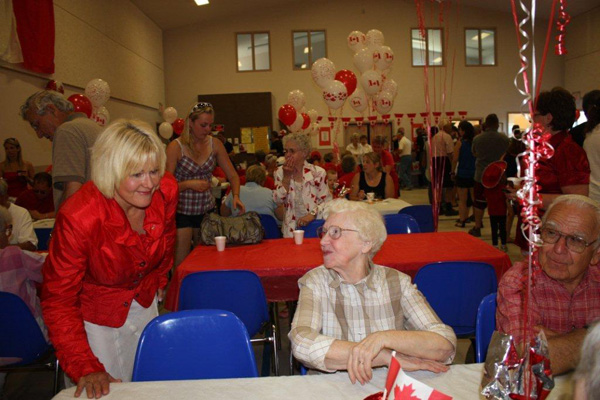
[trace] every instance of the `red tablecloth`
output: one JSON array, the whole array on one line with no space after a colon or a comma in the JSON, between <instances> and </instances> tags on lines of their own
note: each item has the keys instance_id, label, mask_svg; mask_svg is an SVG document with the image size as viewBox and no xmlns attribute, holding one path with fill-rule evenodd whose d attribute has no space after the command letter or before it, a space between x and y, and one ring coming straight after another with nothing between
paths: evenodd
<instances>
[{"instance_id":1,"label":"red tablecloth","mask_svg":"<svg viewBox=\"0 0 600 400\"><path fill-rule=\"evenodd\" d=\"M165 306L169 310L176 310L181 282L188 273L206 270L242 269L254 271L261 279L269 301L284 301L297 300L299 292L297 280L311 269L322 264L322 255L318 239L304 239L303 245L295 245L293 239L264 240L261 244L226 248L224 252L218 252L215 246L197 246L177 269L168 291ZM374 258L375 263L397 269L413 277L422 266L432 262L445 261L481 261L493 265L499 278L511 266L510 257L488 244L463 232L432 233L389 235L382 248Z\"/></svg>"}]
</instances>

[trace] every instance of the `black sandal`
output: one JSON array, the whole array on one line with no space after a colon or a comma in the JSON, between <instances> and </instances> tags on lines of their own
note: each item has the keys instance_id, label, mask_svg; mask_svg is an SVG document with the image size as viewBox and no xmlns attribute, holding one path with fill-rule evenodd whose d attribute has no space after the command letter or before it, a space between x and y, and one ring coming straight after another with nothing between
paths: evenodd
<instances>
[{"instance_id":1,"label":"black sandal","mask_svg":"<svg viewBox=\"0 0 600 400\"><path fill-rule=\"evenodd\" d=\"M463 221L458 220L455 224L455 228L456 227L464 228L465 226L466 220L461 220Z\"/></svg>"}]
</instances>

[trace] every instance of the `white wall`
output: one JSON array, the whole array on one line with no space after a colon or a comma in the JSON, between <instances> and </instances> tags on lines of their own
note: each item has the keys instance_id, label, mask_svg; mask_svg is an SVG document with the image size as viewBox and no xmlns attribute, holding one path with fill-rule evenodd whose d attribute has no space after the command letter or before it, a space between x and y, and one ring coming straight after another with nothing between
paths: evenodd
<instances>
[{"instance_id":1,"label":"white wall","mask_svg":"<svg viewBox=\"0 0 600 400\"><path fill-rule=\"evenodd\" d=\"M24 158L32 162L39 169L51 163L51 145L46 139L40 140L29 126L18 116L19 107L29 95L44 88L49 79L57 79L65 84L66 96L76 93L81 93L90 79L101 78L109 83L112 97L106 105L112 120L119 118L138 118L153 124L161 119L156 111L159 102L164 102L164 76L162 31L137 8L127 0L104 0L100 2L91 0L54 0L56 38L55 43L55 74L51 76L35 74L10 64L0 62L0 87L3 91L0 100L0 142L9 137L17 137L22 145Z\"/></svg>"},{"instance_id":2,"label":"white wall","mask_svg":"<svg viewBox=\"0 0 600 400\"><path fill-rule=\"evenodd\" d=\"M380 29L385 36L385 44L390 46L396 55L391 76L399 85L399 93L392 111L404 113L425 111L423 69L411 67L410 29L418 27L414 3L394 0L346 1L308 2L300 7L286 2L281 8L258 9L249 14L237 15L208 24L194 25L164 32L166 93L167 103L181 111L187 109L200 93L272 92L274 96L273 123L276 127L277 109L287 101L287 92L296 89L303 90L307 99L306 109L314 108L322 115L327 115L327 109L321 97L321 91L312 81L310 71L292 71L292 46L291 31L305 29L327 29L328 59L335 63L337 69L350 69L357 73L352 62L352 53L346 45L347 35L354 30ZM506 125L507 112L519 111L521 98L513 85L513 79L519 67L515 31L510 14L462 7L459 21L454 13L447 20L450 33L449 51L446 68L437 68L429 77L432 97L435 87L439 110L444 83L440 76L446 74L446 110L468 110L470 117L482 117L494 111ZM236 73L236 57L235 32L270 30L272 70L267 72ZM498 63L496 67L464 67L464 27L497 28ZM563 60L550 53L544 75L544 88L563 84ZM343 113L348 116L358 116L346 103ZM538 48L542 47L544 38L539 37ZM402 124L408 128L406 116ZM431 16L426 16L426 22L432 21ZM452 56L456 59L452 68ZM438 22L436 14L433 21Z\"/></svg>"},{"instance_id":3,"label":"white wall","mask_svg":"<svg viewBox=\"0 0 600 400\"><path fill-rule=\"evenodd\" d=\"M574 92L579 91L582 96L588 91L600 88L600 6L591 11L573 18L567 27L566 46L568 53L566 56L565 69L565 82L567 88Z\"/></svg>"}]
</instances>

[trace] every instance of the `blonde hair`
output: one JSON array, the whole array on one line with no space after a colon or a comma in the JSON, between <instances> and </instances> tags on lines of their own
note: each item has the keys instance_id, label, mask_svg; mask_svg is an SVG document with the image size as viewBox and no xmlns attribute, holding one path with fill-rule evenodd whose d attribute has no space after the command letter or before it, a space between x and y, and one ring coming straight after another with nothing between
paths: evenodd
<instances>
[{"instance_id":1,"label":"blonde hair","mask_svg":"<svg viewBox=\"0 0 600 400\"><path fill-rule=\"evenodd\" d=\"M7 138L4 142L3 144L6 149L6 145L11 145L16 146L18 150L17 161L19 168L24 168L24 165L22 155L22 150L21 146L19 142L16 138ZM5 153L5 157L4 166L5 168L8 167L9 161L8 157Z\"/></svg>"},{"instance_id":2,"label":"blonde hair","mask_svg":"<svg viewBox=\"0 0 600 400\"><path fill-rule=\"evenodd\" d=\"M373 152L368 152L370 153L366 153L362 156L364 161L364 158L368 158L372 163L377 164L379 165L376 167L377 171L381 172L383 171L382 164L381 156L377 153Z\"/></svg>"},{"instance_id":3,"label":"blonde hair","mask_svg":"<svg viewBox=\"0 0 600 400\"><path fill-rule=\"evenodd\" d=\"M196 103L191 107L187 118L186 118L184 130L180 138L180 142L187 147L194 156L197 155L192 145L192 139L190 133L190 125L195 121L203 114L209 114L215 117L214 107L208 103ZM206 104L206 106L198 108L201 104Z\"/></svg>"},{"instance_id":4,"label":"blonde hair","mask_svg":"<svg viewBox=\"0 0 600 400\"><path fill-rule=\"evenodd\" d=\"M324 212L324 216L326 219L335 214L346 213L351 222L358 231L359 237L365 242L370 242L372 246L369 255L371 260L379 250L387 238L387 232L383 218L379 212L374 209L368 207L363 203L353 201L349 201L345 199L335 199L326 204Z\"/></svg>"},{"instance_id":5,"label":"blonde hair","mask_svg":"<svg viewBox=\"0 0 600 400\"><path fill-rule=\"evenodd\" d=\"M159 175L163 177L165 170L166 157L164 145L149 125L141 121L121 119L110 124L98 137L92 149L91 166L91 176L92 180L103 195L108 198L113 198L116 187L120 185L126 177L138 171L148 163L154 163L159 170Z\"/></svg>"}]
</instances>

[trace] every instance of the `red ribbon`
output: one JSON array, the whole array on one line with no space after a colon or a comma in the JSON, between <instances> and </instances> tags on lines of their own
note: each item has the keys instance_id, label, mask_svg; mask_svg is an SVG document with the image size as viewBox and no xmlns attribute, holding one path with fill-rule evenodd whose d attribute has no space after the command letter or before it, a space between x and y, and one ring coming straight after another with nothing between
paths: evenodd
<instances>
[{"instance_id":1,"label":"red ribbon","mask_svg":"<svg viewBox=\"0 0 600 400\"><path fill-rule=\"evenodd\" d=\"M557 29L559 33L556 37L557 43L555 46L555 55L564 55L568 53L568 52L565 46L566 27L570 22L570 15L565 11L566 7L566 0L560 0L559 13L559 17L557 21Z\"/></svg>"}]
</instances>

